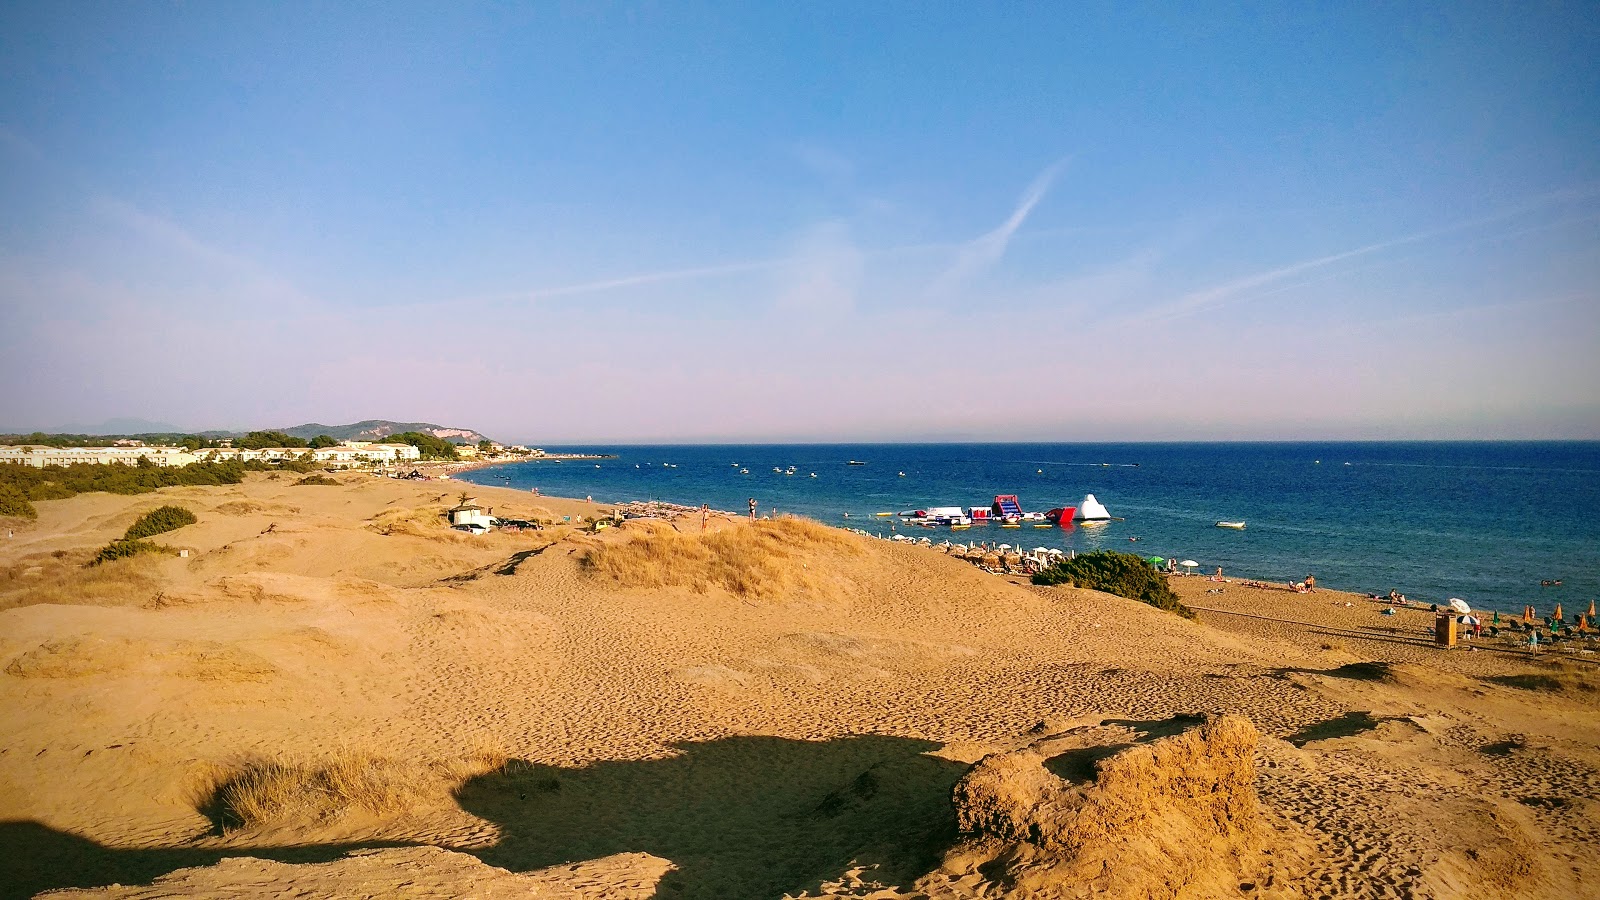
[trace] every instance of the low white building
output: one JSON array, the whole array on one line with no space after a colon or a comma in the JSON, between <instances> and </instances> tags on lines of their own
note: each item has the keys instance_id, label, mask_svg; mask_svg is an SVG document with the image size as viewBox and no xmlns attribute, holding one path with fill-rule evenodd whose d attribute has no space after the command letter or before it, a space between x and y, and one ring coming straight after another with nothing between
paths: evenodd
<instances>
[{"instance_id":1,"label":"low white building","mask_svg":"<svg viewBox=\"0 0 1600 900\"><path fill-rule=\"evenodd\" d=\"M199 457L181 448L157 447L51 447L35 445L19 446L0 446L0 464L19 464L42 468L48 466L66 466L78 464L116 464L138 465L140 459L145 459L155 466L185 466L199 461Z\"/></svg>"},{"instance_id":2,"label":"low white building","mask_svg":"<svg viewBox=\"0 0 1600 900\"><path fill-rule=\"evenodd\" d=\"M492 510L477 505L474 498L467 498L457 506L448 511L452 526L479 532L485 531L494 526L496 520L492 514Z\"/></svg>"},{"instance_id":3,"label":"low white building","mask_svg":"<svg viewBox=\"0 0 1600 900\"><path fill-rule=\"evenodd\" d=\"M344 442L337 446L309 450L305 448L242 448L226 447L188 451L182 448L135 446L90 447L0 446L0 464L21 464L35 467L119 463L134 465L142 458L158 466L183 466L198 462L259 461L269 462L301 457L308 453L316 462L342 465L391 464L418 460L421 456L420 449L408 444L384 444L368 442Z\"/></svg>"}]
</instances>

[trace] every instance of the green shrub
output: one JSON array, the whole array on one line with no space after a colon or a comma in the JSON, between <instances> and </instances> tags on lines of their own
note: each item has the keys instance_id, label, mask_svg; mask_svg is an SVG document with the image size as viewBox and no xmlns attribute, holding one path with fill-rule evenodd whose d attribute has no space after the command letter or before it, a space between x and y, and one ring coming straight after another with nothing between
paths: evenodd
<instances>
[{"instance_id":1,"label":"green shrub","mask_svg":"<svg viewBox=\"0 0 1600 900\"><path fill-rule=\"evenodd\" d=\"M394 434L382 439L382 443L407 443L418 448L423 459L444 459L453 460L458 458L455 444L426 433L411 431Z\"/></svg>"},{"instance_id":2,"label":"green shrub","mask_svg":"<svg viewBox=\"0 0 1600 900\"><path fill-rule=\"evenodd\" d=\"M14 488L7 485L0 485L0 516L12 516L33 519L37 518L37 512L27 496Z\"/></svg>"},{"instance_id":3,"label":"green shrub","mask_svg":"<svg viewBox=\"0 0 1600 900\"><path fill-rule=\"evenodd\" d=\"M1186 607L1171 590L1164 577L1143 556L1113 551L1094 551L1063 560L1034 575L1033 583L1041 585L1069 584L1078 587L1101 591L1140 601L1164 610L1175 612L1188 618L1195 618L1193 611Z\"/></svg>"},{"instance_id":4,"label":"green shrub","mask_svg":"<svg viewBox=\"0 0 1600 900\"><path fill-rule=\"evenodd\" d=\"M191 511L181 507L168 505L152 511L139 518L125 533L124 540L129 541L171 531L184 526L197 523L198 519Z\"/></svg>"},{"instance_id":5,"label":"green shrub","mask_svg":"<svg viewBox=\"0 0 1600 900\"><path fill-rule=\"evenodd\" d=\"M140 467L121 464L84 464L38 468L24 465L0 465L0 493L10 489L33 501L69 498L77 494L100 491L129 495L144 493L171 486L236 484L242 481L246 467L237 462L199 463L181 467Z\"/></svg>"},{"instance_id":6,"label":"green shrub","mask_svg":"<svg viewBox=\"0 0 1600 900\"><path fill-rule=\"evenodd\" d=\"M341 484L338 480L319 474L314 474L303 478L295 482L296 485L322 485L335 486Z\"/></svg>"},{"instance_id":7,"label":"green shrub","mask_svg":"<svg viewBox=\"0 0 1600 900\"><path fill-rule=\"evenodd\" d=\"M143 553L164 552L163 548L152 542L141 540L117 540L103 547L87 565L92 566L119 559L131 557Z\"/></svg>"}]
</instances>

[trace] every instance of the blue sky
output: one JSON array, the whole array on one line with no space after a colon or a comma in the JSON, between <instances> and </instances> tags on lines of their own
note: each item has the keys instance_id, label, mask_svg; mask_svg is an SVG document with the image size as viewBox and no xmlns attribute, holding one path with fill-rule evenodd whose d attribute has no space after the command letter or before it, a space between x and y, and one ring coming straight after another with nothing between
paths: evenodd
<instances>
[{"instance_id":1,"label":"blue sky","mask_svg":"<svg viewBox=\"0 0 1600 900\"><path fill-rule=\"evenodd\" d=\"M191 428L279 426L377 417L438 422L536 442L682 440L1467 438L1600 436L1600 9L1590 4L1080 6L913 4L12 4L0 5L0 361L0 428L33 428L135 415Z\"/></svg>"}]
</instances>

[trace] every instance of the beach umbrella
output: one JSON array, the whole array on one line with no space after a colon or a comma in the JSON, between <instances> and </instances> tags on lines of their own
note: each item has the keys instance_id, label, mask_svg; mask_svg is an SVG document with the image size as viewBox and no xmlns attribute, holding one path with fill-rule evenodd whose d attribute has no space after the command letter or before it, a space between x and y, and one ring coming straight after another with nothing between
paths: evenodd
<instances>
[{"instance_id":1,"label":"beach umbrella","mask_svg":"<svg viewBox=\"0 0 1600 900\"><path fill-rule=\"evenodd\" d=\"M998 549L1006 550L1012 549L1012 545L1007 543L1003 543L998 545Z\"/></svg>"},{"instance_id":2,"label":"beach umbrella","mask_svg":"<svg viewBox=\"0 0 1600 900\"><path fill-rule=\"evenodd\" d=\"M1148 558L1148 562L1153 566L1157 568L1163 567L1165 563L1165 558L1158 556L1152 556Z\"/></svg>"},{"instance_id":3,"label":"beach umbrella","mask_svg":"<svg viewBox=\"0 0 1600 900\"><path fill-rule=\"evenodd\" d=\"M1553 618L1559 621L1564 618L1561 604L1557 602L1553 614Z\"/></svg>"},{"instance_id":4,"label":"beach umbrella","mask_svg":"<svg viewBox=\"0 0 1600 900\"><path fill-rule=\"evenodd\" d=\"M1447 601L1450 608L1462 614L1471 614L1471 608L1469 604L1459 598L1452 598Z\"/></svg>"},{"instance_id":5,"label":"beach umbrella","mask_svg":"<svg viewBox=\"0 0 1600 900\"><path fill-rule=\"evenodd\" d=\"M1459 623L1469 625L1477 625L1482 623L1477 617L1471 615L1464 615L1457 618Z\"/></svg>"},{"instance_id":6,"label":"beach umbrella","mask_svg":"<svg viewBox=\"0 0 1600 900\"><path fill-rule=\"evenodd\" d=\"M1500 623L1500 616L1497 610L1493 615L1492 620L1492 624L1497 625Z\"/></svg>"},{"instance_id":7,"label":"beach umbrella","mask_svg":"<svg viewBox=\"0 0 1600 900\"><path fill-rule=\"evenodd\" d=\"M1592 620L1596 615L1596 604L1594 600L1591 600L1588 609L1587 614Z\"/></svg>"},{"instance_id":8,"label":"beach umbrella","mask_svg":"<svg viewBox=\"0 0 1600 900\"><path fill-rule=\"evenodd\" d=\"M1191 560L1184 560L1178 564L1189 569L1199 566L1198 562Z\"/></svg>"}]
</instances>

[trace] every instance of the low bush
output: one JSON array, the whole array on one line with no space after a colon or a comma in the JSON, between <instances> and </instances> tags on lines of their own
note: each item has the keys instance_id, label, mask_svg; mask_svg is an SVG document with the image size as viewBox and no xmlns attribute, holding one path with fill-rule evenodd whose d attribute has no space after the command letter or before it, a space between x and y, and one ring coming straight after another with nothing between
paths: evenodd
<instances>
[{"instance_id":1,"label":"low bush","mask_svg":"<svg viewBox=\"0 0 1600 900\"><path fill-rule=\"evenodd\" d=\"M25 494L11 487L0 484L0 516L20 517L30 519L37 519L37 511Z\"/></svg>"},{"instance_id":2,"label":"low bush","mask_svg":"<svg viewBox=\"0 0 1600 900\"><path fill-rule=\"evenodd\" d=\"M1033 583L1041 585L1063 584L1100 591L1140 601L1164 610L1171 611L1192 619L1196 616L1171 590L1164 577L1145 558L1132 554L1113 551L1093 551L1062 560L1033 576Z\"/></svg>"},{"instance_id":3,"label":"low bush","mask_svg":"<svg viewBox=\"0 0 1600 900\"><path fill-rule=\"evenodd\" d=\"M134 466L119 464L89 464L37 467L21 465L0 465L0 495L16 493L31 501L71 498L77 494L100 491L128 495L140 494L171 486L237 484L243 480L246 465L236 462L197 463L182 467Z\"/></svg>"},{"instance_id":4,"label":"low bush","mask_svg":"<svg viewBox=\"0 0 1600 900\"><path fill-rule=\"evenodd\" d=\"M175 530L188 525L195 524L198 520L194 513L182 507L167 505L158 508L140 517L127 531L124 536L124 541L131 541Z\"/></svg>"},{"instance_id":5,"label":"low bush","mask_svg":"<svg viewBox=\"0 0 1600 900\"><path fill-rule=\"evenodd\" d=\"M300 479L294 483L297 485L314 485L335 486L341 484L338 480L319 474L313 474Z\"/></svg>"},{"instance_id":6,"label":"low bush","mask_svg":"<svg viewBox=\"0 0 1600 900\"><path fill-rule=\"evenodd\" d=\"M141 540L117 540L100 549L87 565L96 566L110 561L132 557L144 553L155 553L164 552L160 546L152 542Z\"/></svg>"}]
</instances>

